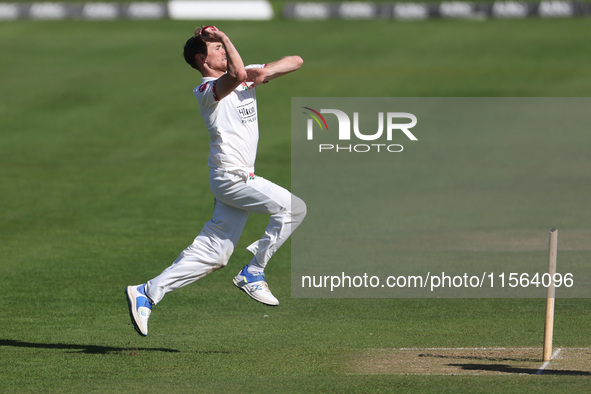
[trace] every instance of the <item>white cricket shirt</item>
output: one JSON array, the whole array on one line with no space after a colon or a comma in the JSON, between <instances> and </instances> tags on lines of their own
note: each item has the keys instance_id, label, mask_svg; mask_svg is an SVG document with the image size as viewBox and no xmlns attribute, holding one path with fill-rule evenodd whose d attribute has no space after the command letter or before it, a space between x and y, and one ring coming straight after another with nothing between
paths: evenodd
<instances>
[{"instance_id":1,"label":"white cricket shirt","mask_svg":"<svg viewBox=\"0 0 591 394\"><path fill-rule=\"evenodd\" d=\"M198 100L200 112L210 136L210 151L207 165L212 168L223 168L229 170L243 169L253 173L255 162L259 135L258 126L257 109L255 89L251 88L252 82L244 82L228 95L220 100L216 95L216 86L217 78L209 77L204 77L201 84L192 91ZM259 65L250 65L245 68L263 68L264 64Z\"/></svg>"}]
</instances>

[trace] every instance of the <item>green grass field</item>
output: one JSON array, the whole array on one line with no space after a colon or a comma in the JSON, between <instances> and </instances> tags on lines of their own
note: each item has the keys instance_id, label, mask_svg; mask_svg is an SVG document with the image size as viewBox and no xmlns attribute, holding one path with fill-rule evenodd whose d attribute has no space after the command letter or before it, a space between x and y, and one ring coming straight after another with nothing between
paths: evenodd
<instances>
[{"instance_id":1,"label":"green grass field","mask_svg":"<svg viewBox=\"0 0 591 394\"><path fill-rule=\"evenodd\" d=\"M586 391L589 387L589 358L574 372L543 375L513 373L485 376L442 374L420 375L358 373L351 365L372 349L463 347L542 347L544 299L290 299L290 243L276 254L267 268L267 277L282 305L272 309L256 303L234 288L230 280L250 257L244 247L260 236L268 218L253 215L227 268L169 295L153 310L148 338L138 337L131 325L123 292L126 285L141 283L162 272L193 239L211 214L213 201L207 184L208 139L191 92L201 77L182 61L182 46L197 22L0 22L0 208L0 392L146 391L151 392L391 392ZM215 23L232 37L246 63L266 62L288 54L300 54L306 62L300 71L265 87L258 93L261 134L256 172L284 186L290 186L290 97L327 96L441 97L452 96L588 96L591 89L591 54L586 48L591 38L591 19L530 21L437 21L398 23L272 21L263 23L231 22ZM555 347L588 348L591 344L590 303L585 299L556 299ZM590 221L579 220L577 230L591 230ZM591 170L588 156L580 164ZM589 212L580 212L578 218L589 218ZM588 247L575 253L590 255Z\"/></svg>"}]
</instances>

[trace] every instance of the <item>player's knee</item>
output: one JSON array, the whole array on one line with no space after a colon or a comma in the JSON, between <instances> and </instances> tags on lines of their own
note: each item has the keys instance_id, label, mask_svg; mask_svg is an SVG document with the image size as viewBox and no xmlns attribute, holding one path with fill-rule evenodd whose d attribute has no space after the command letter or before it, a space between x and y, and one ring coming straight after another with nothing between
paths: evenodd
<instances>
[{"instance_id":1,"label":"player's knee","mask_svg":"<svg viewBox=\"0 0 591 394\"><path fill-rule=\"evenodd\" d=\"M304 217L305 217L307 212L307 208L305 202L299 198L295 196L292 196L291 213L292 218L296 221L300 222L303 221Z\"/></svg>"},{"instance_id":2,"label":"player's knee","mask_svg":"<svg viewBox=\"0 0 591 394\"><path fill-rule=\"evenodd\" d=\"M233 244L229 244L231 245L224 245L222 252L220 256L220 260L219 260L221 267L225 267L228 263L231 256L234 250L234 248Z\"/></svg>"}]
</instances>

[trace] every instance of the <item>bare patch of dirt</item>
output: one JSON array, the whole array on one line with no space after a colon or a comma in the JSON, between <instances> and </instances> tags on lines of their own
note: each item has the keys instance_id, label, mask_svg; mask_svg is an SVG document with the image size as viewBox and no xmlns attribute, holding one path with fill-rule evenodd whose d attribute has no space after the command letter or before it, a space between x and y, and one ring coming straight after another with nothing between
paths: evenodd
<instances>
[{"instance_id":1,"label":"bare patch of dirt","mask_svg":"<svg viewBox=\"0 0 591 394\"><path fill-rule=\"evenodd\" d=\"M437 375L463 375L512 374L543 375L558 375L591 376L591 348L564 348L559 350L553 360L545 365L542 360L542 349L530 348L410 348L408 349L371 349L355 356L350 369L352 373L363 374L414 374Z\"/></svg>"}]
</instances>

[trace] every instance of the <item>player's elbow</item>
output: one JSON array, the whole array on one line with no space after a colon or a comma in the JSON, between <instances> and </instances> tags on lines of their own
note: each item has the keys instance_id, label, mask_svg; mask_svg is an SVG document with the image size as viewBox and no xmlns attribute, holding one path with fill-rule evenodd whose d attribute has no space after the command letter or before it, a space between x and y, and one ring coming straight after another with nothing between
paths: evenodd
<instances>
[{"instance_id":1,"label":"player's elbow","mask_svg":"<svg viewBox=\"0 0 591 394\"><path fill-rule=\"evenodd\" d=\"M229 69L228 73L232 79L236 82L240 83L244 82L247 78L247 74L246 69L243 68L239 69L230 71Z\"/></svg>"},{"instance_id":2,"label":"player's elbow","mask_svg":"<svg viewBox=\"0 0 591 394\"><path fill-rule=\"evenodd\" d=\"M294 66L295 70L299 69L303 64L304 61L303 60L300 56L292 56L292 62Z\"/></svg>"}]
</instances>

